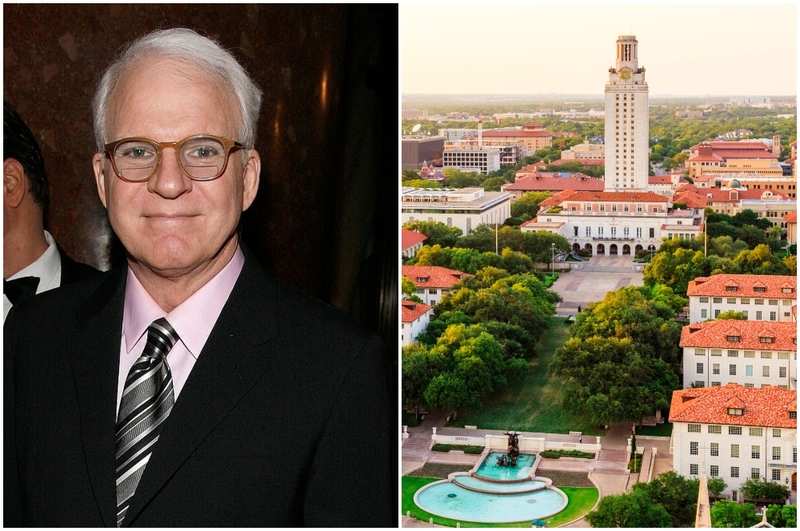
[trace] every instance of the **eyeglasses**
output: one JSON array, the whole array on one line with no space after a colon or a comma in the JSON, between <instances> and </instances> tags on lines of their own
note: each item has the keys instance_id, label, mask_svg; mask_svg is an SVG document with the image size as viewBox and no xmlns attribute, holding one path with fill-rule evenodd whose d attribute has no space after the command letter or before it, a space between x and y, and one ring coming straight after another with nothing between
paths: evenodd
<instances>
[{"instance_id":1,"label":"eyeglasses","mask_svg":"<svg viewBox=\"0 0 800 531\"><path fill-rule=\"evenodd\" d=\"M231 149L244 149L243 144L224 138L208 135L196 135L174 142L158 142L142 137L121 139L104 145L105 153L109 155L114 171L120 179L131 182L143 182L148 180L155 174L162 159L162 150L167 147L175 149L179 166L187 176L196 181L207 181L215 179L222 175L226 168Z\"/></svg>"}]
</instances>

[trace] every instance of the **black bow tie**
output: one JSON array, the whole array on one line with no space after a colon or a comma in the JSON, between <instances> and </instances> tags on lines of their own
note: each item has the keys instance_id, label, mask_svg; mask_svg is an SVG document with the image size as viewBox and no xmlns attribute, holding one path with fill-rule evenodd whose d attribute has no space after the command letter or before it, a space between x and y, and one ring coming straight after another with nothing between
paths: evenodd
<instances>
[{"instance_id":1,"label":"black bow tie","mask_svg":"<svg viewBox=\"0 0 800 531\"><path fill-rule=\"evenodd\" d=\"M36 294L40 279L38 277L30 276L9 280L4 280L4 293L5 295L13 305L22 300Z\"/></svg>"}]
</instances>

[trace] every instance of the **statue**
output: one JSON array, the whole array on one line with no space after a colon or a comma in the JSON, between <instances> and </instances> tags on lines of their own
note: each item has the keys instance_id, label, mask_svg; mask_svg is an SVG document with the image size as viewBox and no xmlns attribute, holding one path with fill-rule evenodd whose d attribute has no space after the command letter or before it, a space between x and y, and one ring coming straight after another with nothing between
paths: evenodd
<instances>
[{"instance_id":1,"label":"statue","mask_svg":"<svg viewBox=\"0 0 800 531\"><path fill-rule=\"evenodd\" d=\"M521 432L507 432L504 434L508 436L508 449L506 454L502 455L497 458L497 465L504 467L516 467L517 462L517 458L520 454L519 449L519 444L518 439Z\"/></svg>"}]
</instances>

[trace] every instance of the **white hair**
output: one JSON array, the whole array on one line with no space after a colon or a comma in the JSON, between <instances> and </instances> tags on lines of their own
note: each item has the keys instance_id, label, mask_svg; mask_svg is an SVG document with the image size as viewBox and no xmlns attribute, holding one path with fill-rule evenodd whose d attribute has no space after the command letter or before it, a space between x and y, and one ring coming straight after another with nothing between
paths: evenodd
<instances>
[{"instance_id":1,"label":"white hair","mask_svg":"<svg viewBox=\"0 0 800 531\"><path fill-rule=\"evenodd\" d=\"M254 149L257 122L260 111L262 92L234 56L215 41L185 27L154 31L132 42L123 52L104 72L98 85L92 104L94 129L98 152L102 152L107 141L107 116L110 99L123 73L135 62L147 56L157 56L177 59L199 68L214 79L228 86L236 97L241 113L240 138L235 139L243 144L246 149Z\"/></svg>"}]
</instances>

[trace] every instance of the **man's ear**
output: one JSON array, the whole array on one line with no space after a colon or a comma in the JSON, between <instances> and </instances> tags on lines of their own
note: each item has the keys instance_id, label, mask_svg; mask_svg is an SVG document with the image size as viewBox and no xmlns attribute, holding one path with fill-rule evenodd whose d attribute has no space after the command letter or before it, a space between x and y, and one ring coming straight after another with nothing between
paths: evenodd
<instances>
[{"instance_id":1,"label":"man's ear","mask_svg":"<svg viewBox=\"0 0 800 531\"><path fill-rule=\"evenodd\" d=\"M247 210L251 205L257 195L260 179L261 161L260 156L256 150L249 150L249 158L245 166L245 170L243 178L243 198L242 211Z\"/></svg>"},{"instance_id":2,"label":"man's ear","mask_svg":"<svg viewBox=\"0 0 800 531\"><path fill-rule=\"evenodd\" d=\"M14 208L18 207L21 203L28 191L28 181L21 163L17 160L13 158L4 159L4 202L7 207Z\"/></svg>"},{"instance_id":3,"label":"man's ear","mask_svg":"<svg viewBox=\"0 0 800 531\"><path fill-rule=\"evenodd\" d=\"M97 189L100 200L103 206L107 208L107 204L105 186L105 176L103 166L104 153L96 153L92 159L92 163L95 176Z\"/></svg>"}]
</instances>

